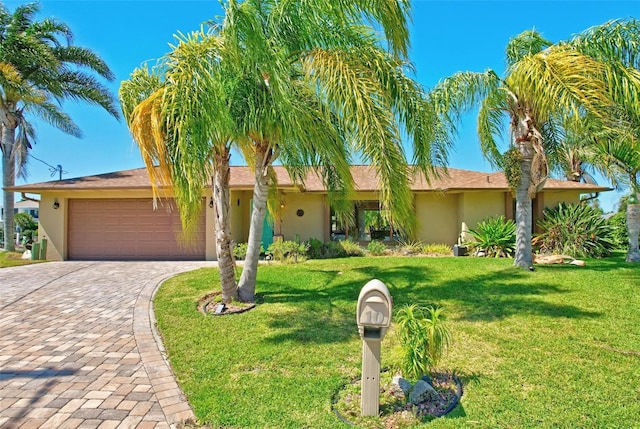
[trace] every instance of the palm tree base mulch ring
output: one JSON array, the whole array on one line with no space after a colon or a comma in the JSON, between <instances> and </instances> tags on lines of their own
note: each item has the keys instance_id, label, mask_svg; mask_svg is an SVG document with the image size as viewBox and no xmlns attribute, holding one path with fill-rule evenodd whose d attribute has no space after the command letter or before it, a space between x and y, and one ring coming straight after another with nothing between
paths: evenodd
<instances>
[{"instance_id":1,"label":"palm tree base mulch ring","mask_svg":"<svg viewBox=\"0 0 640 429\"><path fill-rule=\"evenodd\" d=\"M197 306L198 311L206 315L219 316L238 314L246 312L253 309L261 299L258 295L255 302L234 302L227 304L225 304L223 309L219 311L219 307L221 304L221 292L214 292L206 295L200 299Z\"/></svg>"},{"instance_id":2,"label":"palm tree base mulch ring","mask_svg":"<svg viewBox=\"0 0 640 429\"><path fill-rule=\"evenodd\" d=\"M410 414L418 421L424 422L447 415L456 408L463 394L462 382L454 373L438 373L430 377L424 376L423 380L428 381L438 392L440 399L413 405L404 400L396 399L390 386L390 382L381 383L380 412L379 416L381 427L388 428L404 427L399 425L399 421L407 421L406 414ZM353 420L357 419L360 413L361 397L359 393L351 393L342 397L341 393L349 387L359 386L361 378L359 377L344 385L339 391L335 393L332 402L332 409L341 421L353 426L358 425ZM339 408L343 408L347 404L349 413L340 411ZM344 403L339 407L340 400Z\"/></svg>"}]
</instances>

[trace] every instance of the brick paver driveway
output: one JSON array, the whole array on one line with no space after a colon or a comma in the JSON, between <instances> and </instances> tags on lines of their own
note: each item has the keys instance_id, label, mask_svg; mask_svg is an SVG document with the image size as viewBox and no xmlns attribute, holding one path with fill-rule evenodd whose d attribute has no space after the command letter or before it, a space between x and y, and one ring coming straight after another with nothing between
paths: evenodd
<instances>
[{"instance_id":1,"label":"brick paver driveway","mask_svg":"<svg viewBox=\"0 0 640 429\"><path fill-rule=\"evenodd\" d=\"M177 273L215 264L211 262L52 262L42 264L0 269L0 427L9 429L20 428L168 428L177 422L194 416L179 389L156 341L150 309L151 296L159 283Z\"/></svg>"}]
</instances>

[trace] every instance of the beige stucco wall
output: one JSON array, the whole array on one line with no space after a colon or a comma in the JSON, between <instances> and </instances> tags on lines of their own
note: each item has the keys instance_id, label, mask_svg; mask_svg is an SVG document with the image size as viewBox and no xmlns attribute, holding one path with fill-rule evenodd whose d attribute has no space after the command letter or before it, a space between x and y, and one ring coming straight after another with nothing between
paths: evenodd
<instances>
[{"instance_id":1,"label":"beige stucco wall","mask_svg":"<svg viewBox=\"0 0 640 429\"><path fill-rule=\"evenodd\" d=\"M39 209L39 219L38 240L47 239L47 251L46 260L61 260L65 259L66 251L66 238L65 233L67 200L63 197L50 194L42 194ZM58 209L53 209L53 205L56 197L60 205Z\"/></svg>"},{"instance_id":2,"label":"beige stucco wall","mask_svg":"<svg viewBox=\"0 0 640 429\"><path fill-rule=\"evenodd\" d=\"M468 241L473 238L467 233L468 229L476 227L479 222L489 217L497 216L505 214L505 195L503 191L497 192L485 192L466 192L460 195L458 210L460 226L460 232L462 236L462 241Z\"/></svg>"},{"instance_id":3,"label":"beige stucco wall","mask_svg":"<svg viewBox=\"0 0 640 429\"><path fill-rule=\"evenodd\" d=\"M544 191L544 208L555 208L562 202L569 204L577 204L580 200L580 195L574 191Z\"/></svg>"},{"instance_id":4,"label":"beige stucco wall","mask_svg":"<svg viewBox=\"0 0 640 429\"><path fill-rule=\"evenodd\" d=\"M418 221L418 226L417 239L425 243L443 243L449 245L456 244L459 232L458 211L458 206L459 194L427 193L423 193L415 195L415 208Z\"/></svg>"},{"instance_id":5,"label":"beige stucco wall","mask_svg":"<svg viewBox=\"0 0 640 429\"><path fill-rule=\"evenodd\" d=\"M285 240L294 240L297 234L302 242L313 238L324 240L327 234L325 230L328 227L326 218L327 214L326 195L318 194L293 194L291 193L282 195L282 200L284 207L280 209L281 214L280 219L280 231ZM304 214L300 217L295 213L299 210L303 210ZM277 226L274 230L278 230Z\"/></svg>"}]
</instances>

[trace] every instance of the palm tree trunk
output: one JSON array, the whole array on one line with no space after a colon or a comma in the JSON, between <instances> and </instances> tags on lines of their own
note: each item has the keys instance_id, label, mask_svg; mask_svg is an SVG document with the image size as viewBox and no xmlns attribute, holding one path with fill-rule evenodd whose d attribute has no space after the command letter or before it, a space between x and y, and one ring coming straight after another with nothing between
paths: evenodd
<instances>
[{"instance_id":1,"label":"palm tree trunk","mask_svg":"<svg viewBox=\"0 0 640 429\"><path fill-rule=\"evenodd\" d=\"M15 141L15 128L8 127L4 124L2 127L2 138L1 142L2 146L3 184L3 188L11 187L15 185L15 163L13 155L13 149ZM14 210L15 204L14 193L6 190L3 193L3 201L4 215L3 224L4 250L9 251L15 251L14 232Z\"/></svg>"},{"instance_id":2,"label":"palm tree trunk","mask_svg":"<svg viewBox=\"0 0 640 429\"><path fill-rule=\"evenodd\" d=\"M640 262L639 240L640 228L640 204L627 204L627 225L629 241L629 247L626 259L627 262Z\"/></svg>"},{"instance_id":3,"label":"palm tree trunk","mask_svg":"<svg viewBox=\"0 0 640 429\"><path fill-rule=\"evenodd\" d=\"M219 268L223 302L228 303L238 299L238 290L235 278L235 260L233 256L231 229L229 213L230 209L230 202L229 180L230 182L229 150L226 153L215 156L215 165L213 179L213 193L215 218L216 252Z\"/></svg>"},{"instance_id":4,"label":"palm tree trunk","mask_svg":"<svg viewBox=\"0 0 640 429\"><path fill-rule=\"evenodd\" d=\"M531 183L531 168L532 162L531 158L526 157L520 162L521 176L520 183L516 190L516 210L515 214L516 220L516 241L514 266L518 266L524 268L529 268L533 265L532 256L531 234L532 228L532 206L531 199L529 195L529 187Z\"/></svg>"},{"instance_id":5,"label":"palm tree trunk","mask_svg":"<svg viewBox=\"0 0 640 429\"><path fill-rule=\"evenodd\" d=\"M247 253L239 283L238 289L239 293L239 299L244 302L252 302L255 298L255 292L256 282L264 220L266 215L269 185L266 175L269 163L265 161L269 149L259 145L256 147L255 180L253 194L253 210L251 216Z\"/></svg>"}]
</instances>

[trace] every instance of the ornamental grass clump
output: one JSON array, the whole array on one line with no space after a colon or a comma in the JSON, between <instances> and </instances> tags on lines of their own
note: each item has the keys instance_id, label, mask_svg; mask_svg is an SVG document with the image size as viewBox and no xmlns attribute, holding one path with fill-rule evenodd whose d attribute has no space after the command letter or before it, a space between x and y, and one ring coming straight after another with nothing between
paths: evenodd
<instances>
[{"instance_id":1,"label":"ornamental grass clump","mask_svg":"<svg viewBox=\"0 0 640 429\"><path fill-rule=\"evenodd\" d=\"M592 257L597 258L609 256L616 247L616 240L614 235L615 229L612 224L602 217L600 212L587 204L574 204L568 205L560 204L556 209L545 209L543 219L538 222L538 227L543 231L535 237L534 243L539 249L541 253L562 254L578 258Z\"/></svg>"},{"instance_id":2,"label":"ornamental grass clump","mask_svg":"<svg viewBox=\"0 0 640 429\"><path fill-rule=\"evenodd\" d=\"M418 379L430 372L439 365L447 349L451 343L451 335L445 320L442 307L433 306L421 307L414 304L403 306L394 317L396 328L396 333L399 344L396 365L405 378Z\"/></svg>"}]
</instances>

